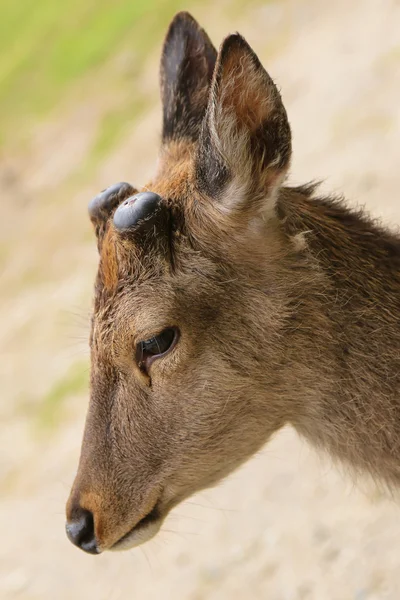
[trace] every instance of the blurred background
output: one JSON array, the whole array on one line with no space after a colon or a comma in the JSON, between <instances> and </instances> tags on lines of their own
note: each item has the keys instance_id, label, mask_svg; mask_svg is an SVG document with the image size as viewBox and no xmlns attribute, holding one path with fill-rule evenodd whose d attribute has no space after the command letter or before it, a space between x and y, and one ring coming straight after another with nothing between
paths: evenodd
<instances>
[{"instance_id":1,"label":"blurred background","mask_svg":"<svg viewBox=\"0 0 400 600\"><path fill-rule=\"evenodd\" d=\"M184 2L177 0L0 0L0 276L0 392L0 598L34 600L123 599L226 600L397 600L400 596L400 513L398 505L371 487L352 484L351 479L315 454L289 430L282 433L262 453L217 488L198 495L175 510L155 540L129 553L88 556L70 545L64 533L64 506L77 465L88 396L88 321L97 256L94 238L86 212L88 200L103 188L121 179L144 185L157 157L160 128L158 65L161 46L169 22L177 10L190 10L208 32L216 45L230 32L238 31L246 37L282 91L293 130L294 154L291 183L324 178L324 188L344 193L352 203L364 204L387 223L400 224L400 2L396 0L251 0Z\"/></svg>"}]
</instances>

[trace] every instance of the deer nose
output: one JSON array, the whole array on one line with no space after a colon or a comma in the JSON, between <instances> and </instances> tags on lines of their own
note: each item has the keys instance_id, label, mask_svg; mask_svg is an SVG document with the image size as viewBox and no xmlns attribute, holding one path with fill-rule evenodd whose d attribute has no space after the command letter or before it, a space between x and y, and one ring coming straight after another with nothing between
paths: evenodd
<instances>
[{"instance_id":1,"label":"deer nose","mask_svg":"<svg viewBox=\"0 0 400 600\"><path fill-rule=\"evenodd\" d=\"M86 552L93 554L99 554L100 552L97 545L97 542L94 531L94 521L93 514L89 511L83 508L79 508L74 511L74 517L66 522L66 530L67 536L72 543Z\"/></svg>"}]
</instances>

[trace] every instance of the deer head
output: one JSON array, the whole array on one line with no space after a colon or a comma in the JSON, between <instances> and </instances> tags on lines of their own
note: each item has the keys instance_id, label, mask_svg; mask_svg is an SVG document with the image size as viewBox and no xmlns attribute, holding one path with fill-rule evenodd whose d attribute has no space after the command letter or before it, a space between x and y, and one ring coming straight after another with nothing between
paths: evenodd
<instances>
[{"instance_id":1,"label":"deer head","mask_svg":"<svg viewBox=\"0 0 400 600\"><path fill-rule=\"evenodd\" d=\"M91 202L89 212L96 231L100 258L96 283L91 335L91 395L78 471L67 506L67 532L72 542L89 552L129 548L152 538L173 506L198 490L217 483L260 448L278 428L290 420L294 408L286 380L285 359L288 342L284 336L290 317L291 290L296 288L298 273L290 268L290 257L298 250L280 228L275 204L289 167L291 152L290 128L280 94L247 42L238 34L227 36L217 53L205 32L186 12L176 15L166 36L161 61L161 93L163 109L162 141L158 171L142 191L122 182L104 191Z\"/></svg>"}]
</instances>

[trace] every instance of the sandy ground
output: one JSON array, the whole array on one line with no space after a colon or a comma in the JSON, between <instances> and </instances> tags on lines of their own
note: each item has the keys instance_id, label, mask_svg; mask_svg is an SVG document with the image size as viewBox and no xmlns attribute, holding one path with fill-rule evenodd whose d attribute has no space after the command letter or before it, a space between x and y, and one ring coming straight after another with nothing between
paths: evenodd
<instances>
[{"instance_id":1,"label":"sandy ground","mask_svg":"<svg viewBox=\"0 0 400 600\"><path fill-rule=\"evenodd\" d=\"M34 425L41 398L76 359L85 355L87 327L73 324L68 315L77 312L86 320L97 254L85 216L86 201L105 185L124 179L143 184L156 155L159 117L158 107L152 108L115 152L104 163L89 186L83 186L62 206L51 201L61 188L68 194L68 179L87 150L92 135L95 112L82 101L65 119L42 127L30 151L22 157L4 157L0 165L2 216L0 239L10 250L3 272L0 305L0 373L2 388L0 407L0 495L0 598L35 600L121 599L228 600L398 600L400 596L400 511L397 503L366 486L354 486L350 479L319 458L289 430L279 435L261 454L217 488L199 495L175 510L158 537L140 550L97 557L87 556L70 545L64 534L64 504L76 469L87 399L81 394L70 397L55 431L38 432ZM396 0L291 1L252 6L239 14L225 3L208 10L193 10L217 43L226 32L238 30L246 36L282 90L294 134L293 184L324 177L324 188L342 192L354 203L362 203L388 223L400 223L399 185L400 143L400 2ZM157 57L150 57L142 84L149 87L149 98L157 97ZM83 338L71 346L71 337Z\"/></svg>"}]
</instances>

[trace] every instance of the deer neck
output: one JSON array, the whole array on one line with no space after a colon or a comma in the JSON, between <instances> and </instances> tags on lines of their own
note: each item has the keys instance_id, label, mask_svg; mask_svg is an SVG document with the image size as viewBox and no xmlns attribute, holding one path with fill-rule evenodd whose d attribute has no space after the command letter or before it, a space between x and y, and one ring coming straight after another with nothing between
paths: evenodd
<instances>
[{"instance_id":1,"label":"deer neck","mask_svg":"<svg viewBox=\"0 0 400 600\"><path fill-rule=\"evenodd\" d=\"M352 211L340 202L328 199L314 199L309 189L284 190L277 209L288 236L302 236L304 248L301 260L308 261L304 283L291 291L297 298L297 306L292 315L293 324L288 340L286 367L289 391L296 400L291 421L294 426L314 444L359 470L367 471L389 482L398 482L400 475L400 239L359 212Z\"/></svg>"}]
</instances>

